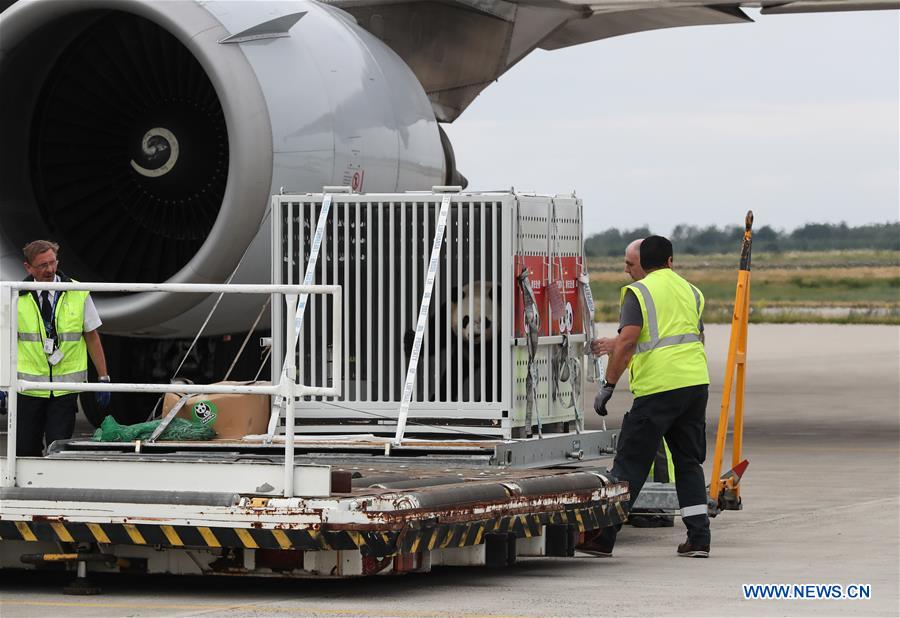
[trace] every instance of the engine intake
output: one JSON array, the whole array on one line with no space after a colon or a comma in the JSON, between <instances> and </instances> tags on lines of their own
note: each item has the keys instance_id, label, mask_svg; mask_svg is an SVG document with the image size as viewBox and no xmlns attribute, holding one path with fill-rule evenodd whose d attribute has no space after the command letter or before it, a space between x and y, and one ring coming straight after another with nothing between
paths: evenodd
<instances>
[{"instance_id":1,"label":"engine intake","mask_svg":"<svg viewBox=\"0 0 900 618\"><path fill-rule=\"evenodd\" d=\"M443 182L453 163L448 163L430 102L410 69L393 51L337 8L310 1L81 0L77 2L41 1L15 3L0 16L0 253L0 279L21 277L21 246L37 237L60 241L62 269L82 281L203 283L231 281L260 283L270 280L270 234L266 221L271 195L280 191L316 192L326 185L351 185L363 192L426 189ZM214 301L206 295L126 294L96 298L106 332L135 336L193 336ZM249 327L246 316L258 313L257 298L226 296L205 333L237 332Z\"/></svg>"},{"instance_id":2,"label":"engine intake","mask_svg":"<svg viewBox=\"0 0 900 618\"><path fill-rule=\"evenodd\" d=\"M225 191L228 168L228 133L221 105L211 82L198 61L173 35L147 19L125 13L109 12L101 15L63 50L42 87L31 131L33 186L46 223L64 245L78 255L89 270L80 276L107 281L159 282L169 279L192 260L198 246L207 239L219 212ZM98 233L115 242L96 242Z\"/></svg>"}]
</instances>

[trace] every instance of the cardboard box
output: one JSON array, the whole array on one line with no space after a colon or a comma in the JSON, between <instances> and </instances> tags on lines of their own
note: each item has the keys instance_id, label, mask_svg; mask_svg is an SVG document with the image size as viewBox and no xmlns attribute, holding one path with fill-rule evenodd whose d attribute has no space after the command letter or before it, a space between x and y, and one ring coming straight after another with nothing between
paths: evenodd
<instances>
[{"instance_id":1,"label":"cardboard box","mask_svg":"<svg viewBox=\"0 0 900 618\"><path fill-rule=\"evenodd\" d=\"M210 426L216 432L217 438L230 439L240 439L247 435L254 435L266 433L270 414L270 397L266 395L226 394L192 395L175 416ZM183 394L167 393L164 398L162 413L164 417L180 400ZM235 382L229 381L217 383L224 385L269 385L269 382Z\"/></svg>"}]
</instances>

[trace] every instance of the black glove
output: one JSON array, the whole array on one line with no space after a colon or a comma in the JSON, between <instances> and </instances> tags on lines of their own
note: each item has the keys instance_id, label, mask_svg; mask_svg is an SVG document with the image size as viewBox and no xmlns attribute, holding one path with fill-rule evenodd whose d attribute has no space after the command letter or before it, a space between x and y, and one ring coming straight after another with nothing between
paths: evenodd
<instances>
[{"instance_id":1,"label":"black glove","mask_svg":"<svg viewBox=\"0 0 900 618\"><path fill-rule=\"evenodd\" d=\"M111 396L111 392L95 392L95 399L98 405L102 410L108 407L110 403ZM99 383L109 383L110 381L109 376L104 376L97 379Z\"/></svg>"},{"instance_id":2,"label":"black glove","mask_svg":"<svg viewBox=\"0 0 900 618\"><path fill-rule=\"evenodd\" d=\"M616 385L605 381L597 394L594 401L594 408L598 415L602 416L606 416L608 413L606 406L612 397Z\"/></svg>"}]
</instances>

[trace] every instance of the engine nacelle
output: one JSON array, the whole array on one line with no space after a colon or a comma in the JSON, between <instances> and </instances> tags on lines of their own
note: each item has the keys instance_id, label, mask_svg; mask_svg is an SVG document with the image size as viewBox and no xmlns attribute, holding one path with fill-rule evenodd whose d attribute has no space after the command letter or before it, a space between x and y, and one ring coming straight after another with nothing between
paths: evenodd
<instances>
[{"instance_id":1,"label":"engine nacelle","mask_svg":"<svg viewBox=\"0 0 900 618\"><path fill-rule=\"evenodd\" d=\"M267 282L270 276L269 195L281 191L316 192L326 185L352 185L359 190L384 192L431 188L452 176L452 150L442 140L430 103L415 76L395 53L339 10L313 2L93 0L70 2L48 0L13 4L0 21L0 278L21 278L21 247L32 238L49 238L60 242L62 270L84 281L223 282L235 271L234 282ZM107 332L156 336L192 335L213 300L203 296L132 294L97 299ZM247 330L259 300L227 295L207 333Z\"/></svg>"}]
</instances>

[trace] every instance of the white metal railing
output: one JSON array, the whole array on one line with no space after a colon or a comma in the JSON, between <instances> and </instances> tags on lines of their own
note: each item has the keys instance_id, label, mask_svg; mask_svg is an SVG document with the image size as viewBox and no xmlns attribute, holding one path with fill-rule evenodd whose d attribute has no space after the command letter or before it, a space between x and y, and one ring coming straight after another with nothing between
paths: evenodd
<instances>
[{"instance_id":1,"label":"white metal railing","mask_svg":"<svg viewBox=\"0 0 900 618\"><path fill-rule=\"evenodd\" d=\"M17 375L17 323L19 291L72 290L95 292L231 293L242 294L279 294L284 296L287 314L286 352L278 382L270 386L191 384L190 391L197 394L252 394L278 396L284 403L287 427L294 427L294 405L297 397L310 396L341 396L342 288L338 285L202 284L94 283L75 282L63 283L23 282L0 281L0 390L8 391L7 444L7 460L2 485L13 488L16 484L16 441L17 393L28 390L46 390L49 384L19 379ZM298 299L303 294L324 294L333 296L333 350L332 387L297 384L296 358L297 336L293 328ZM99 383L76 383L54 382L51 389L86 392L128 392L165 393L184 391L185 384ZM293 496L294 432L288 431L285 436L284 492L287 497Z\"/></svg>"}]
</instances>

